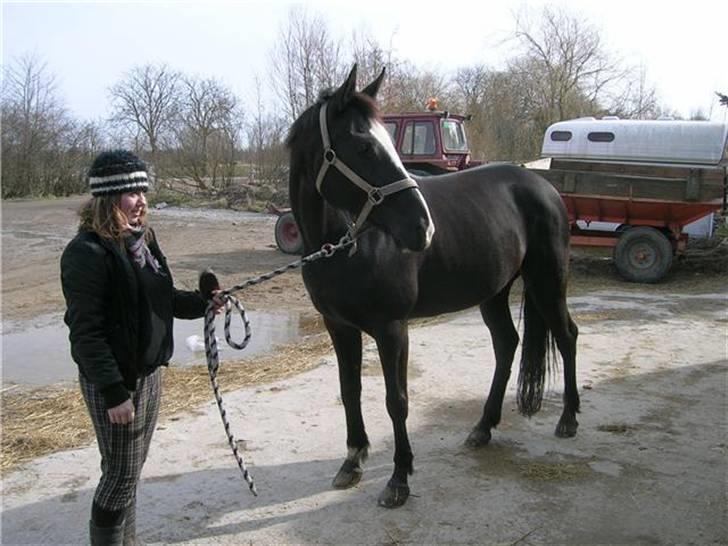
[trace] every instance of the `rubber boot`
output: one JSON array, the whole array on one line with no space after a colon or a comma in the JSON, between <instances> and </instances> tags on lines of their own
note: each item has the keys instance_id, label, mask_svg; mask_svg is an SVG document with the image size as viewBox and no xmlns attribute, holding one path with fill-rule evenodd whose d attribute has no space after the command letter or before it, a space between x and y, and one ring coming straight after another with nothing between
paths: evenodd
<instances>
[{"instance_id":1,"label":"rubber boot","mask_svg":"<svg viewBox=\"0 0 728 546\"><path fill-rule=\"evenodd\" d=\"M123 546L124 530L124 523L113 527L97 527L92 520L89 521L90 537L90 542L91 546Z\"/></svg>"}]
</instances>

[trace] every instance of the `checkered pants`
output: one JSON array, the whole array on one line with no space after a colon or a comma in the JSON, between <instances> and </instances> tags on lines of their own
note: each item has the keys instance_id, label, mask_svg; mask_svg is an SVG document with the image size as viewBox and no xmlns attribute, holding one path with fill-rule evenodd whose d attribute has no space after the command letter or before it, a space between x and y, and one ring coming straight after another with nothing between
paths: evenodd
<instances>
[{"instance_id":1,"label":"checkered pants","mask_svg":"<svg viewBox=\"0 0 728 546\"><path fill-rule=\"evenodd\" d=\"M135 410L134 423L124 425L110 423L103 397L97 388L79 374L79 381L82 393L94 427L101 457L101 467L102 475L94 496L94 501L102 508L110 511L124 509L135 502L137 485L148 451L152 435L156 425L161 395L161 368L154 372L137 380L137 389L130 393Z\"/></svg>"}]
</instances>

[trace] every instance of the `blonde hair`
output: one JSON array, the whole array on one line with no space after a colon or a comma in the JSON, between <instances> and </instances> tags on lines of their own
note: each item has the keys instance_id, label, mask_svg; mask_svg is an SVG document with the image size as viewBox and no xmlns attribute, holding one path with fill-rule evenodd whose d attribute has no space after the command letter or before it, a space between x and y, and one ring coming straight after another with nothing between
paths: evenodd
<instances>
[{"instance_id":1,"label":"blonde hair","mask_svg":"<svg viewBox=\"0 0 728 546\"><path fill-rule=\"evenodd\" d=\"M94 196L83 205L78 212L80 218L79 231L93 231L101 237L122 244L128 220L120 208L121 194ZM142 227L147 225L146 207L140 217L139 223ZM151 235L148 229L144 234L148 241Z\"/></svg>"}]
</instances>

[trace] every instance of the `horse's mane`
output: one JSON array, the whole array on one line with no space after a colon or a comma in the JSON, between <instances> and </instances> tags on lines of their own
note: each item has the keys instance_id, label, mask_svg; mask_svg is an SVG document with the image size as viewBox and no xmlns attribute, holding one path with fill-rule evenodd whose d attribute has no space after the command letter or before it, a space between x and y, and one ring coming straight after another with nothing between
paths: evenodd
<instances>
[{"instance_id":1,"label":"horse's mane","mask_svg":"<svg viewBox=\"0 0 728 546\"><path fill-rule=\"evenodd\" d=\"M290 150L300 135L312 130L318 123L318 115L319 107L332 98L335 92L334 88L329 88L320 92L317 100L314 104L301 114L297 120L292 124L285 142L286 145ZM365 117L371 119L379 119L379 113L375 100L365 94L356 91L353 95L349 105L355 108Z\"/></svg>"}]
</instances>

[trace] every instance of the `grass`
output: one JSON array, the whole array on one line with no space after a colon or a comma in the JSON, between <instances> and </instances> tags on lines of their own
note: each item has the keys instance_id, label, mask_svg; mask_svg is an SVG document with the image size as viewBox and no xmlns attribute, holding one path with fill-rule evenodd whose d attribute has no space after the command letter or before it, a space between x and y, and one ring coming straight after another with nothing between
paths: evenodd
<instances>
[{"instance_id":1,"label":"grass","mask_svg":"<svg viewBox=\"0 0 728 546\"><path fill-rule=\"evenodd\" d=\"M147 193L147 199L149 207L152 208L159 204L164 203L169 206L192 208L203 208L237 210L244 210L250 212L265 212L268 208L269 201L264 199L254 198L245 202L244 206L236 205L231 205L226 196L213 196L201 194L197 195L165 188L158 188Z\"/></svg>"},{"instance_id":2,"label":"grass","mask_svg":"<svg viewBox=\"0 0 728 546\"><path fill-rule=\"evenodd\" d=\"M196 195L168 189L164 188L159 188L147 193L148 206L153 207L161 203L165 203L170 206L197 208L227 208L227 201L223 198L212 198L208 196Z\"/></svg>"},{"instance_id":3,"label":"grass","mask_svg":"<svg viewBox=\"0 0 728 546\"><path fill-rule=\"evenodd\" d=\"M721 220L718 224L717 228L716 228L714 236L723 239L728 239L728 218L726 218Z\"/></svg>"}]
</instances>

